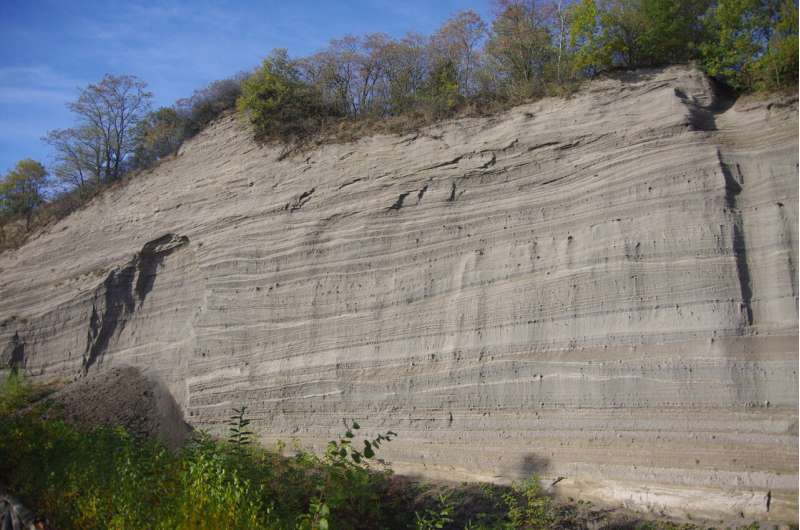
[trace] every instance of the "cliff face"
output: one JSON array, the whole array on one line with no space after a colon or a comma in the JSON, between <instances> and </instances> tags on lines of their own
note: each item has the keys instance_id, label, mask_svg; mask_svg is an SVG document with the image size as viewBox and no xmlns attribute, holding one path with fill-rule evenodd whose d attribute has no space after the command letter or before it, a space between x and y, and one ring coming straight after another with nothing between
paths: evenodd
<instances>
[{"instance_id":1,"label":"cliff face","mask_svg":"<svg viewBox=\"0 0 800 530\"><path fill-rule=\"evenodd\" d=\"M0 255L0 342L5 362L15 362L35 377L71 378L125 364L145 368L165 381L192 425L221 432L231 407L246 403L264 440L298 437L306 444L323 444L341 429L341 418L357 418L368 430L396 430L400 435L382 454L398 471L454 479L510 480L536 473L561 480L555 490L692 515L739 514L781 520L797 518L798 376L797 278L798 168L797 103L733 102L717 96L704 75L683 67L599 81L569 100L547 99L495 117L447 123L406 137L380 136L283 158L279 148L256 146L233 118L222 119L184 147L178 156L53 226L20 249Z\"/></svg>"}]
</instances>

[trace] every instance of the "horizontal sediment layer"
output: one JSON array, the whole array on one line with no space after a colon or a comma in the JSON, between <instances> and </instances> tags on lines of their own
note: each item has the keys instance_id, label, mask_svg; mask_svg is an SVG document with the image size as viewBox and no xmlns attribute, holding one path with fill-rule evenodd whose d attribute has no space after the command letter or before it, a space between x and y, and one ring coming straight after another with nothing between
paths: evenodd
<instances>
[{"instance_id":1,"label":"horizontal sediment layer","mask_svg":"<svg viewBox=\"0 0 800 530\"><path fill-rule=\"evenodd\" d=\"M725 100L699 71L671 68L597 81L570 99L544 99L493 117L450 121L408 136L379 136L287 156L280 147L255 145L234 117L221 119L183 147L177 157L109 192L15 250L0 255L0 339L4 361L21 365L34 377L70 379L125 364L139 367L164 380L192 425L222 433L232 407L245 404L263 441L294 438L319 448L340 431L342 418L356 418L369 431L395 430L399 435L381 454L399 471L442 478L508 481L536 474L557 482L554 491L682 515L797 521L798 297L797 293L798 151L796 99Z\"/></svg>"}]
</instances>

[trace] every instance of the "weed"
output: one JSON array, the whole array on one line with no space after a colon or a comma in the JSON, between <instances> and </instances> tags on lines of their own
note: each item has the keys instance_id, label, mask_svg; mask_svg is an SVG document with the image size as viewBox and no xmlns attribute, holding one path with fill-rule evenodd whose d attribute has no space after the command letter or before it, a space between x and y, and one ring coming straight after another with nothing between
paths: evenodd
<instances>
[{"instance_id":1,"label":"weed","mask_svg":"<svg viewBox=\"0 0 800 530\"><path fill-rule=\"evenodd\" d=\"M415 512L415 516L416 530L439 530L444 528L453 521L452 515L454 508L453 502L449 500L449 495L443 494L438 497L438 502L439 506L435 509L430 508L421 514Z\"/></svg>"},{"instance_id":2,"label":"weed","mask_svg":"<svg viewBox=\"0 0 800 530\"><path fill-rule=\"evenodd\" d=\"M500 530L580 527L583 523L578 510L591 507L584 500L557 508L542 491L537 476L507 488L485 484L471 487L466 484L442 492L409 480L393 476L390 469L377 459L378 450L398 435L391 431L375 436L359 436L362 430L357 421L344 421L344 434L329 443L322 457L303 449L296 440L292 442L293 456L284 456L285 444L278 444L275 450L266 450L253 443L245 406L233 410L227 440L217 440L200 431L179 451L170 451L157 442L136 438L121 428L79 428L56 419L43 420L42 392L26 383L19 373L13 371L0 386L0 475L6 488L35 513L45 517L56 528L90 530L203 530L230 529L267 530L394 529L441 530L445 529ZM639 525L641 529L686 530L697 527L666 522L652 522Z\"/></svg>"},{"instance_id":3,"label":"weed","mask_svg":"<svg viewBox=\"0 0 800 530\"><path fill-rule=\"evenodd\" d=\"M533 476L527 480L513 484L511 490L503 494L503 499L507 507L509 519L514 528L537 529L549 528L554 519L553 509L550 498L542 494L540 483L537 476Z\"/></svg>"}]
</instances>

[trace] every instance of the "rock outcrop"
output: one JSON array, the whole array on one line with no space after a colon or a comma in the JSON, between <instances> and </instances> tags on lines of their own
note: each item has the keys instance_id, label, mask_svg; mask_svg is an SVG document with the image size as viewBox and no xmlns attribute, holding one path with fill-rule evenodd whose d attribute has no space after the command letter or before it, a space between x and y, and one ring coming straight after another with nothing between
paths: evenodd
<instances>
[{"instance_id":1,"label":"rock outcrop","mask_svg":"<svg viewBox=\"0 0 800 530\"><path fill-rule=\"evenodd\" d=\"M597 81L571 99L545 99L494 117L452 121L406 136L380 136L285 157L280 147L258 147L232 116L215 123L155 170L105 194L16 250L0 255L0 346L4 363L21 366L34 377L70 379L125 364L143 368L165 381L192 426L222 432L231 408L246 403L263 440L298 438L305 444L321 445L340 430L342 417L359 419L365 428L399 432L382 454L400 472L443 478L506 481L534 474L560 479L554 490L682 515L796 520L798 467L798 127L796 98L728 100L698 71L678 67Z\"/></svg>"}]
</instances>

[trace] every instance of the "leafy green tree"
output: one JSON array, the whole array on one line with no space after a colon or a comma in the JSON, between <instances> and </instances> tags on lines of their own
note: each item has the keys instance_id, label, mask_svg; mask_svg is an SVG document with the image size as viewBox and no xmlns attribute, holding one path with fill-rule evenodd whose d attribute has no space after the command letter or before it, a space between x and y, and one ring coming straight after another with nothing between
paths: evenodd
<instances>
[{"instance_id":1,"label":"leafy green tree","mask_svg":"<svg viewBox=\"0 0 800 530\"><path fill-rule=\"evenodd\" d=\"M718 0L709 17L711 37L701 45L703 65L709 74L720 78L739 89L774 88L781 85L796 83L797 77L797 8L792 0Z\"/></svg>"},{"instance_id":2,"label":"leafy green tree","mask_svg":"<svg viewBox=\"0 0 800 530\"><path fill-rule=\"evenodd\" d=\"M591 76L611 65L613 55L604 35L601 30L598 7L595 0L581 0L572 6L571 13L570 46L576 49L574 64L574 68Z\"/></svg>"},{"instance_id":3,"label":"leafy green tree","mask_svg":"<svg viewBox=\"0 0 800 530\"><path fill-rule=\"evenodd\" d=\"M575 67L583 70L590 75L616 66L627 67L636 67L647 63L641 40L647 27L642 0L584 0L575 6L573 14L572 44L578 46Z\"/></svg>"},{"instance_id":4,"label":"leafy green tree","mask_svg":"<svg viewBox=\"0 0 800 530\"><path fill-rule=\"evenodd\" d=\"M422 99L432 113L437 116L443 116L456 108L463 99L459 91L458 71L456 66L452 61L446 60L436 65L431 72L422 91Z\"/></svg>"},{"instance_id":5,"label":"leafy green tree","mask_svg":"<svg viewBox=\"0 0 800 530\"><path fill-rule=\"evenodd\" d=\"M296 67L285 59L285 53L273 53L242 85L242 93L237 102L237 107L246 117L253 128L257 138L264 139L275 137L296 137L303 136L317 127L320 119L333 113L330 108L323 104L318 92L300 80Z\"/></svg>"},{"instance_id":6,"label":"leafy green tree","mask_svg":"<svg viewBox=\"0 0 800 530\"><path fill-rule=\"evenodd\" d=\"M698 56L698 49L706 34L705 14L710 6L712 0L642 0L640 7L644 27L639 38L640 62L650 66L684 63Z\"/></svg>"},{"instance_id":7,"label":"leafy green tree","mask_svg":"<svg viewBox=\"0 0 800 530\"><path fill-rule=\"evenodd\" d=\"M778 17L765 54L756 62L755 67L757 79L756 88L767 89L773 89L796 86L798 82L798 71L800 67L798 60L798 7L792 0L783 0Z\"/></svg>"},{"instance_id":8,"label":"leafy green tree","mask_svg":"<svg viewBox=\"0 0 800 530\"><path fill-rule=\"evenodd\" d=\"M697 57L699 46L705 35L705 15L711 0L582 0L572 6L571 45L576 48L575 68L590 75L616 67L629 68L682 63Z\"/></svg>"},{"instance_id":9,"label":"leafy green tree","mask_svg":"<svg viewBox=\"0 0 800 530\"><path fill-rule=\"evenodd\" d=\"M0 195L2 199L0 203L7 214L24 218L26 223L26 231L30 230L32 220L37 208L45 201L44 192L47 181L48 174L43 165L33 159L25 159L18 162L13 170L7 173L0 185Z\"/></svg>"}]
</instances>

